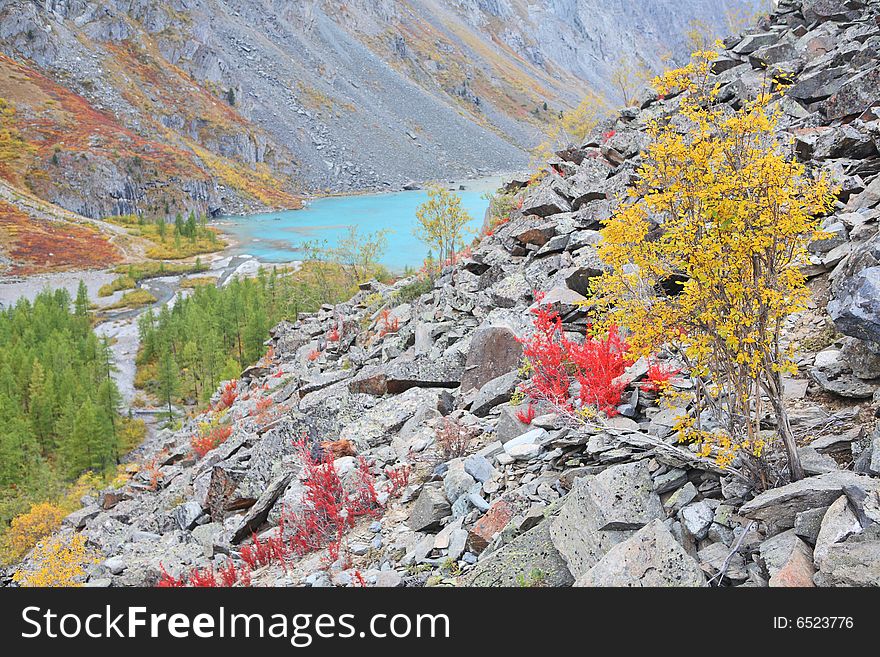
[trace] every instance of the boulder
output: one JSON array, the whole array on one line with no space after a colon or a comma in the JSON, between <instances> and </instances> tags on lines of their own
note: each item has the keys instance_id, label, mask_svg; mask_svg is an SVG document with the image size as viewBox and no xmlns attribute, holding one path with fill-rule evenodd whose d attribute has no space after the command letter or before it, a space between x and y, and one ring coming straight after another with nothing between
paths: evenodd
<instances>
[{"instance_id":1,"label":"boulder","mask_svg":"<svg viewBox=\"0 0 880 657\"><path fill-rule=\"evenodd\" d=\"M510 504L503 500L498 500L490 508L474 525L468 533L468 548L475 553L479 553L486 549L493 539L512 519L514 511Z\"/></svg>"},{"instance_id":2,"label":"boulder","mask_svg":"<svg viewBox=\"0 0 880 657\"><path fill-rule=\"evenodd\" d=\"M801 512L818 507L829 506L844 493L844 487L853 486L868 491L880 491L880 479L859 475L852 472L837 471L805 478L793 483L763 492L741 507L740 514L746 517L764 521L782 528L793 528L796 515Z\"/></svg>"},{"instance_id":3,"label":"boulder","mask_svg":"<svg viewBox=\"0 0 880 657\"><path fill-rule=\"evenodd\" d=\"M467 391L473 388L479 389L490 381L519 368L522 356L522 346L514 332L506 326L490 326L480 327L472 337L461 380L461 391Z\"/></svg>"},{"instance_id":4,"label":"boulder","mask_svg":"<svg viewBox=\"0 0 880 657\"><path fill-rule=\"evenodd\" d=\"M570 212L572 209L571 203L554 189L552 182L552 178L547 178L537 186L534 191L528 194L524 200L521 211L525 215L536 215L540 217L547 217L561 213Z\"/></svg>"},{"instance_id":5,"label":"boulder","mask_svg":"<svg viewBox=\"0 0 880 657\"><path fill-rule=\"evenodd\" d=\"M567 567L566 562L555 547L549 532L549 523L545 522L516 537L504 546L481 559L477 564L463 579L462 584L466 586L487 587L518 587L531 584L552 587L572 586L574 580Z\"/></svg>"},{"instance_id":6,"label":"boulder","mask_svg":"<svg viewBox=\"0 0 880 657\"><path fill-rule=\"evenodd\" d=\"M451 507L441 487L437 485L424 485L412 508L406 524L414 531L427 531L439 528L442 520L451 514Z\"/></svg>"},{"instance_id":7,"label":"boulder","mask_svg":"<svg viewBox=\"0 0 880 657\"><path fill-rule=\"evenodd\" d=\"M631 587L699 587L705 585L705 579L698 564L678 543L660 519L652 521L629 538L612 547L593 567L577 579L574 585L580 587L612 586Z\"/></svg>"},{"instance_id":8,"label":"boulder","mask_svg":"<svg viewBox=\"0 0 880 657\"><path fill-rule=\"evenodd\" d=\"M497 406L510 400L517 387L518 375L517 371L512 371L495 378L483 385L474 397L470 407L471 413L479 418L487 415Z\"/></svg>"},{"instance_id":9,"label":"boulder","mask_svg":"<svg viewBox=\"0 0 880 657\"><path fill-rule=\"evenodd\" d=\"M595 476L590 475L576 479L573 488L566 498L559 513L550 523L550 531L554 544L566 560L573 575L579 577L589 570L615 545L627 539L637 530L654 520L665 516L659 497L654 491L647 464L643 461L612 466Z\"/></svg>"},{"instance_id":10,"label":"boulder","mask_svg":"<svg viewBox=\"0 0 880 657\"><path fill-rule=\"evenodd\" d=\"M859 271L834 287L833 295L828 304L828 312L840 332L860 339L876 343L880 342L880 266L871 266Z\"/></svg>"},{"instance_id":11,"label":"boulder","mask_svg":"<svg viewBox=\"0 0 880 657\"><path fill-rule=\"evenodd\" d=\"M388 364L385 371L387 392L394 396L414 387L438 387L455 388L459 386L464 372L464 365L456 355L450 355L435 361L425 357L417 357L412 359L400 358Z\"/></svg>"},{"instance_id":12,"label":"boulder","mask_svg":"<svg viewBox=\"0 0 880 657\"><path fill-rule=\"evenodd\" d=\"M867 586L876 587L880 586L880 525L875 524L862 534L850 537L846 542L830 545L819 570L813 578L817 586Z\"/></svg>"},{"instance_id":13,"label":"boulder","mask_svg":"<svg viewBox=\"0 0 880 657\"><path fill-rule=\"evenodd\" d=\"M180 505L173 510L172 514L181 530L188 530L192 529L203 512L202 506L196 501L191 500Z\"/></svg>"},{"instance_id":14,"label":"boulder","mask_svg":"<svg viewBox=\"0 0 880 657\"><path fill-rule=\"evenodd\" d=\"M880 65L868 70L860 72L843 82L839 89L828 99L824 105L826 116L831 120L844 118L848 116L858 115L871 106L880 104Z\"/></svg>"},{"instance_id":15,"label":"boulder","mask_svg":"<svg viewBox=\"0 0 880 657\"><path fill-rule=\"evenodd\" d=\"M856 515L851 509L846 495L841 495L827 510L823 517L816 540L814 551L814 560L817 566L821 566L831 546L843 541L851 535L862 532L861 525Z\"/></svg>"},{"instance_id":16,"label":"boulder","mask_svg":"<svg viewBox=\"0 0 880 657\"><path fill-rule=\"evenodd\" d=\"M808 545L795 535L794 530L787 530L763 542L759 548L760 561L768 574L770 586L789 587L796 586L807 587L812 586L813 565L812 552Z\"/></svg>"}]
</instances>

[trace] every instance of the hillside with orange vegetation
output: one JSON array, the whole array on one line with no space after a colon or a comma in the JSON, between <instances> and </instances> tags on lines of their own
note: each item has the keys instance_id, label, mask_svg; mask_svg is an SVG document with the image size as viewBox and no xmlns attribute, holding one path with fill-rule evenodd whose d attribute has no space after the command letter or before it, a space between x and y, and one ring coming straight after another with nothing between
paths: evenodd
<instances>
[{"instance_id":1,"label":"hillside with orange vegetation","mask_svg":"<svg viewBox=\"0 0 880 657\"><path fill-rule=\"evenodd\" d=\"M269 174L199 148L199 152L189 146L189 139L162 125L163 114L148 99L163 99L172 107L171 90L183 88L185 75L164 69L133 49L116 48L112 75L127 80L128 95L150 121L137 132L123 125L117 118L33 68L0 54L0 98L4 98L3 131L0 141L13 142L13 134L23 145L14 157L0 157L0 174L10 183L47 201L92 218L128 213L164 215L193 210L203 213L217 209L215 187L224 186L255 207L297 207L298 200L291 194L283 192L283 183ZM246 122L233 111L203 94L192 94L205 102L183 104L191 126L200 125L203 133L194 132L208 143L210 126L221 126L235 136L248 130ZM218 172L217 161L224 162L224 168Z\"/></svg>"},{"instance_id":2,"label":"hillside with orange vegetation","mask_svg":"<svg viewBox=\"0 0 880 657\"><path fill-rule=\"evenodd\" d=\"M26 275L71 269L102 268L122 261L120 254L107 237L94 227L74 224L66 221L33 217L4 201L0 201L0 276L11 275Z\"/></svg>"},{"instance_id":3,"label":"hillside with orange vegetation","mask_svg":"<svg viewBox=\"0 0 880 657\"><path fill-rule=\"evenodd\" d=\"M760 0L683 0L673 9L666 0L645 0L636 7L624 0L603 0L601 9L616 20L604 20L595 0L559 0L538 4L517 0L487 3L474 0L365 0L270 3L254 0L167 3L156 0L52 3L51 8L25 0L9 0L1 5L0 94L14 110L16 127L34 150L7 167L18 185L64 208L92 217L128 214L171 215L191 209L218 215L298 205L298 194L400 189L412 182L466 178L522 169L546 128L562 110L576 106L589 89L615 97L611 73L619 58L653 67L668 54L685 54L685 34L695 18L716 32L725 22L721 8L754 5Z\"/></svg>"}]
</instances>

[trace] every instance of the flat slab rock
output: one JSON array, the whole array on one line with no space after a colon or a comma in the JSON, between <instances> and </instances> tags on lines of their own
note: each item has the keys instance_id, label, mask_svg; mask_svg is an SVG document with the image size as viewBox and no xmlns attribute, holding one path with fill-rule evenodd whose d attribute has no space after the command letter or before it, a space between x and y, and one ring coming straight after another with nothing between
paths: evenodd
<instances>
[{"instance_id":1,"label":"flat slab rock","mask_svg":"<svg viewBox=\"0 0 880 657\"><path fill-rule=\"evenodd\" d=\"M600 561L575 582L575 586L582 587L612 586L629 587L699 587L705 585L705 578L697 562L685 552L661 520L657 519L636 532L633 536L611 548Z\"/></svg>"},{"instance_id":2,"label":"flat slab rock","mask_svg":"<svg viewBox=\"0 0 880 657\"><path fill-rule=\"evenodd\" d=\"M574 577L580 577L596 564L611 548L627 539L644 526L656 519L665 517L661 502L654 489L646 462L638 461L610 467L597 475L589 475L576 480L559 513L550 523L550 534L554 544L566 560Z\"/></svg>"},{"instance_id":3,"label":"flat slab rock","mask_svg":"<svg viewBox=\"0 0 880 657\"><path fill-rule=\"evenodd\" d=\"M829 506L844 493L843 488L850 485L862 489L867 492L880 490L880 479L857 474L847 471L837 471L806 478L762 493L741 507L740 512L745 517L764 521L782 528L794 527L795 518L798 513L819 507Z\"/></svg>"},{"instance_id":4,"label":"flat slab rock","mask_svg":"<svg viewBox=\"0 0 880 657\"><path fill-rule=\"evenodd\" d=\"M461 585L479 587L517 587L530 584L552 587L572 586L574 580L565 561L556 548L550 536L549 523L545 521L528 531L516 537L509 543L481 559L475 567L466 576Z\"/></svg>"}]
</instances>

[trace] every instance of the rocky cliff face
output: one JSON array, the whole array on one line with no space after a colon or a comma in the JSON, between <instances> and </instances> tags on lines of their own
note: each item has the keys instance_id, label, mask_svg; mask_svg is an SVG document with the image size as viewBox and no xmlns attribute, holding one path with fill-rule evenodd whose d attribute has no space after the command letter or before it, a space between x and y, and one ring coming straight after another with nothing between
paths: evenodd
<instances>
[{"instance_id":1,"label":"rocky cliff face","mask_svg":"<svg viewBox=\"0 0 880 657\"><path fill-rule=\"evenodd\" d=\"M795 83L777 102L796 157L835 176L840 185L838 206L823 225L835 237L811 245L816 307L793 318L785 332L798 346L804 374L787 382L789 411L808 478L760 493L675 442L672 426L681 409L660 408L655 395L638 385L647 368L639 362L626 372L630 384L617 417L581 426L552 413L529 418L509 403L519 380L520 337L528 336L535 289L560 311L567 331L584 331L585 318L577 305L587 281L602 269L594 251L601 219L609 215L638 163L647 121L676 111L677 99L644 92L637 107L626 108L557 161L556 171L536 187L521 189L522 207L463 261L446 269L427 294L404 300L408 280L389 286L369 284L349 302L274 327L270 355L227 388L237 394L225 419L233 430L227 441L199 460L190 452L196 421L158 437L141 472L122 489L109 490L66 521L68 533L80 530L107 559L90 573L90 585L154 584L165 567L172 575L255 559L245 548L255 533L263 543L291 531L278 526L283 509L302 509L306 469L292 441L304 437L331 458L346 490L359 490L362 471L352 453L362 457L374 480L380 517L359 519L348 534L348 557L330 564L320 555L290 556L287 570L267 557L251 575L253 584L353 586L360 576L368 585L676 585L811 586L880 584L880 436L873 426L878 397L877 222L880 217L880 87L877 83L880 7L857 0L787 0L769 22L729 44L714 68L724 96L734 108L751 96L768 68ZM692 382L683 376L671 382L686 400Z\"/></svg>"},{"instance_id":2,"label":"rocky cliff face","mask_svg":"<svg viewBox=\"0 0 880 657\"><path fill-rule=\"evenodd\" d=\"M610 68L621 55L655 63L661 51L682 54L683 34L692 18L704 20L710 28L723 29L726 16L707 0L624 2L562 0L534 5L517 0L408 2L395 0L345 2L258 0L227 2L220 0L131 0L94 3L83 0L10 1L0 5L0 49L11 59L0 59L0 97L10 99L17 111L16 124L37 149L6 178L67 209L92 217L131 212L159 213L192 207L217 213L295 205L294 194L305 191L398 188L407 181L463 177L520 168L552 111L577 101L588 86L615 94L608 82ZM722 8L754 8L752 0L724 0Z\"/></svg>"}]
</instances>

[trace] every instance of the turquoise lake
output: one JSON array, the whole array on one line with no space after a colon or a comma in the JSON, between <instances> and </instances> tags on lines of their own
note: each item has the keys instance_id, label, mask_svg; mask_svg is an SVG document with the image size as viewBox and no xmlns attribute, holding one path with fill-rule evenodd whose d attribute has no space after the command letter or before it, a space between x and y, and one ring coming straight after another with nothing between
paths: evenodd
<instances>
[{"instance_id":1,"label":"turquoise lake","mask_svg":"<svg viewBox=\"0 0 880 657\"><path fill-rule=\"evenodd\" d=\"M427 191L420 190L399 192L329 197L312 200L304 209L240 216L228 216L219 218L216 225L238 242L231 252L251 255L269 264L304 259L303 243L325 240L331 249L346 233L349 226L357 226L361 235L388 228L388 247L380 262L394 272L401 272L406 266L421 267L429 248L414 236L417 207L427 199ZM455 192L462 198L462 205L474 219L468 226L471 232L466 235L466 242L479 233L489 201L483 197L485 192L495 190L499 185L499 178L464 183L466 190Z\"/></svg>"}]
</instances>

